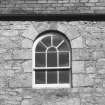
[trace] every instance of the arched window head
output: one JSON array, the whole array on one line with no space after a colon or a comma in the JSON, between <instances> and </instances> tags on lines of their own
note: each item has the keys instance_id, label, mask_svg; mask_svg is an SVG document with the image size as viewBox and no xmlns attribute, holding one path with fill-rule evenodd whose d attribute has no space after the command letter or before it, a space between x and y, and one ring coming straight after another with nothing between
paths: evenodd
<instances>
[{"instance_id":1,"label":"arched window head","mask_svg":"<svg viewBox=\"0 0 105 105\"><path fill-rule=\"evenodd\" d=\"M35 41L33 47L33 87L40 88L42 87L49 88L47 87L52 88L56 87L59 88L63 88L70 87L71 85L71 78L72 80L71 73L71 46L69 41L66 37L66 36L61 33L57 31L47 31L39 35L39 36Z\"/></svg>"}]
</instances>

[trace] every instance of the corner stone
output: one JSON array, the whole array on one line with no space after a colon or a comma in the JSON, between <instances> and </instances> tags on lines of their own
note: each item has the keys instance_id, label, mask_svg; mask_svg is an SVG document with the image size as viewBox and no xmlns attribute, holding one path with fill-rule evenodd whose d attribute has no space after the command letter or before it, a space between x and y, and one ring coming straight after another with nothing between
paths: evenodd
<instances>
[{"instance_id":1,"label":"corner stone","mask_svg":"<svg viewBox=\"0 0 105 105\"><path fill-rule=\"evenodd\" d=\"M23 66L24 72L32 72L32 61L30 60L31 61L27 61L23 63Z\"/></svg>"}]
</instances>

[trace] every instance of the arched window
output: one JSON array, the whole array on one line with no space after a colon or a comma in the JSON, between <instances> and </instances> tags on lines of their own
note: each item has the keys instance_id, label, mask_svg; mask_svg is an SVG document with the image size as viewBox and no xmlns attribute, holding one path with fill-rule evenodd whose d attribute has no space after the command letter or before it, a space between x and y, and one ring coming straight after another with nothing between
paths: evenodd
<instances>
[{"instance_id":1,"label":"arched window","mask_svg":"<svg viewBox=\"0 0 105 105\"><path fill-rule=\"evenodd\" d=\"M36 39L33 46L33 52L32 50L33 56L33 87L38 88L45 87L54 88L52 87L61 88L67 88L71 87L72 83L71 81L72 81L71 57L71 46L69 41L63 33L56 31L47 31L42 33L41 33L37 39L36 37Z\"/></svg>"}]
</instances>

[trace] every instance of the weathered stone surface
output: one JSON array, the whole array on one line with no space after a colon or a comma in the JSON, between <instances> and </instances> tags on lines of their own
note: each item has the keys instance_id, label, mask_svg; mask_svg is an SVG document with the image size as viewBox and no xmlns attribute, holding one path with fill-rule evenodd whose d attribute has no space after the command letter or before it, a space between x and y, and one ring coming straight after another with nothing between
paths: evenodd
<instances>
[{"instance_id":1,"label":"weathered stone surface","mask_svg":"<svg viewBox=\"0 0 105 105\"><path fill-rule=\"evenodd\" d=\"M32 74L30 73L26 74L28 73L24 74L18 74L14 76L14 77L9 80L9 87L14 87L14 88L18 87L22 87L20 88L25 87L32 87Z\"/></svg>"},{"instance_id":2,"label":"weathered stone surface","mask_svg":"<svg viewBox=\"0 0 105 105\"><path fill-rule=\"evenodd\" d=\"M18 35L18 31L13 29L7 30L9 29L5 30L6 29L0 31L0 33L1 36L17 36Z\"/></svg>"},{"instance_id":3,"label":"weathered stone surface","mask_svg":"<svg viewBox=\"0 0 105 105\"><path fill-rule=\"evenodd\" d=\"M32 104L28 101L30 100L23 100L21 104L22 105L30 105Z\"/></svg>"},{"instance_id":4,"label":"weathered stone surface","mask_svg":"<svg viewBox=\"0 0 105 105\"><path fill-rule=\"evenodd\" d=\"M79 29L78 27L71 25L70 25L66 22L62 22L60 23L59 21L57 28L58 26L57 30L63 32L66 36L67 34L67 37L71 40L76 38L80 36Z\"/></svg>"},{"instance_id":5,"label":"weathered stone surface","mask_svg":"<svg viewBox=\"0 0 105 105\"><path fill-rule=\"evenodd\" d=\"M22 47L25 48L32 48L33 43L32 40L27 39L23 39L25 40L22 40Z\"/></svg>"},{"instance_id":6,"label":"weathered stone surface","mask_svg":"<svg viewBox=\"0 0 105 105\"><path fill-rule=\"evenodd\" d=\"M83 74L73 74L73 86L76 87L87 86L88 87L93 86L94 76L93 74L89 75Z\"/></svg>"},{"instance_id":7,"label":"weathered stone surface","mask_svg":"<svg viewBox=\"0 0 105 105\"><path fill-rule=\"evenodd\" d=\"M7 88L8 84L8 80L6 79L6 75L5 77L0 77L0 90L5 89Z\"/></svg>"},{"instance_id":8,"label":"weathered stone surface","mask_svg":"<svg viewBox=\"0 0 105 105\"><path fill-rule=\"evenodd\" d=\"M40 33L49 29L49 25L48 22L32 22L34 27L37 31L39 33ZM38 35L37 33L36 36Z\"/></svg>"},{"instance_id":9,"label":"weathered stone surface","mask_svg":"<svg viewBox=\"0 0 105 105\"><path fill-rule=\"evenodd\" d=\"M77 60L82 61L82 60L85 61L93 61L97 59L93 56L94 49L90 49L82 48L73 48L72 51L72 60L76 60L79 61Z\"/></svg>"},{"instance_id":10,"label":"weathered stone surface","mask_svg":"<svg viewBox=\"0 0 105 105\"><path fill-rule=\"evenodd\" d=\"M75 73L84 73L85 71L84 65L84 61L72 61L72 72Z\"/></svg>"},{"instance_id":11,"label":"weathered stone surface","mask_svg":"<svg viewBox=\"0 0 105 105\"><path fill-rule=\"evenodd\" d=\"M23 31L22 36L23 36L32 40L36 39L35 38L38 34L38 33L33 25L34 24L29 23L26 29Z\"/></svg>"},{"instance_id":12,"label":"weathered stone surface","mask_svg":"<svg viewBox=\"0 0 105 105\"><path fill-rule=\"evenodd\" d=\"M32 49L16 49L13 51L13 55L12 58L15 59L24 59L22 60L27 59L32 59Z\"/></svg>"},{"instance_id":13,"label":"weathered stone surface","mask_svg":"<svg viewBox=\"0 0 105 105\"><path fill-rule=\"evenodd\" d=\"M84 21L58 22L52 21L50 22L46 21L42 22L42 21L38 22L34 21L23 21L25 22L19 21L10 21L6 22L0 22L0 105L55 105L94 105L92 104L100 105L104 105L105 103L105 68L105 22L92 22ZM38 35L40 33L44 31L48 30L52 29L60 31L64 33L68 38L71 42L72 48L72 80L73 88L67 89L58 89L60 88L54 89L32 89L32 51L33 41ZM84 1L81 1L81 3L84 3ZM68 0L64 1L62 2L68 2L66 1ZM79 4L79 5L83 5L84 4ZM74 2L76 1L72 1L72 3ZM63 1L58 1L61 2Z\"/></svg>"},{"instance_id":14,"label":"weathered stone surface","mask_svg":"<svg viewBox=\"0 0 105 105\"><path fill-rule=\"evenodd\" d=\"M23 66L24 72L32 72L32 61L30 60L31 61L27 61L23 63Z\"/></svg>"},{"instance_id":15,"label":"weathered stone surface","mask_svg":"<svg viewBox=\"0 0 105 105\"><path fill-rule=\"evenodd\" d=\"M81 35L80 37L76 38L71 41L71 47L74 48L83 48L84 46L83 39Z\"/></svg>"}]
</instances>

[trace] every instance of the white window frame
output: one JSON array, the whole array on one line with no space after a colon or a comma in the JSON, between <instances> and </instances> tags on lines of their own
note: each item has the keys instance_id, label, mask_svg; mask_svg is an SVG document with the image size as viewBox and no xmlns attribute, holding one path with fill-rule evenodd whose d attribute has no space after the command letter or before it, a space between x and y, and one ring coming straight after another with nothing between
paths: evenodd
<instances>
[{"instance_id":1,"label":"white window frame","mask_svg":"<svg viewBox=\"0 0 105 105\"><path fill-rule=\"evenodd\" d=\"M72 52L69 51L69 66L67 67L46 67L48 66L44 67L37 67L39 68L35 67L35 55L36 51L35 50L37 46L38 43L41 42L42 38L43 39L47 37L52 35L51 34L49 35L50 34L45 34L47 35L44 35L40 37L37 39L36 40L33 45L32 51L32 88L40 89L41 88L46 88L44 89L48 88L52 88L50 89L57 88L70 88L72 83L71 84L71 80L69 83L65 83L61 84L60 83L54 84L35 84L35 71L33 69L43 69L41 68L46 69L51 69L49 68L54 69L61 68L59 69L63 68L66 68L71 69L71 63L70 65L71 61L71 54L70 53ZM52 41L52 36L51 38L51 43ZM70 77L72 75L71 73ZM62 43L64 40L61 42ZM57 74L58 76L58 73Z\"/></svg>"}]
</instances>

